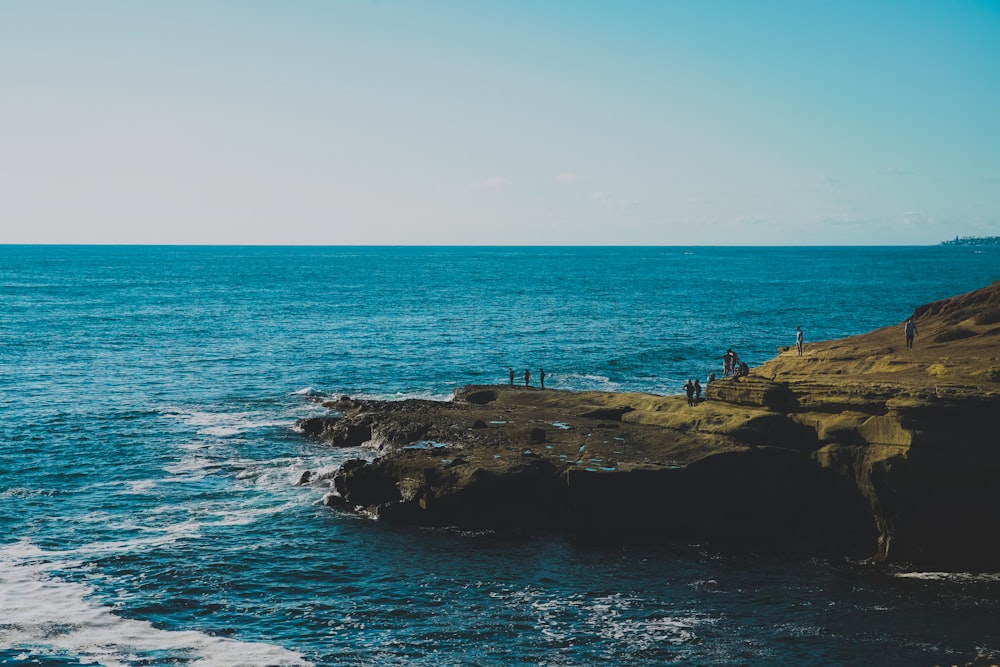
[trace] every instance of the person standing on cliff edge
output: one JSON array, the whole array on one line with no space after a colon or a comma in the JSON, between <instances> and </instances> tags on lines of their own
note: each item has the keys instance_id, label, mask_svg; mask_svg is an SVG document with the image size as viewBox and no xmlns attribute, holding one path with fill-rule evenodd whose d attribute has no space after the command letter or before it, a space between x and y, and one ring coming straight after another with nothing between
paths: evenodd
<instances>
[{"instance_id":1,"label":"person standing on cliff edge","mask_svg":"<svg viewBox=\"0 0 1000 667\"><path fill-rule=\"evenodd\" d=\"M904 326L904 330L906 342L906 350L912 350L914 338L917 333L917 328L915 323L912 318L908 318Z\"/></svg>"},{"instance_id":2,"label":"person standing on cliff edge","mask_svg":"<svg viewBox=\"0 0 1000 667\"><path fill-rule=\"evenodd\" d=\"M515 375L514 371L512 367L510 367L509 370L509 381L511 386L513 386L514 385Z\"/></svg>"},{"instance_id":3,"label":"person standing on cliff edge","mask_svg":"<svg viewBox=\"0 0 1000 667\"><path fill-rule=\"evenodd\" d=\"M546 375L544 369L540 367L539 372L540 388L543 389L545 388L545 383L544 385Z\"/></svg>"},{"instance_id":4,"label":"person standing on cliff edge","mask_svg":"<svg viewBox=\"0 0 1000 667\"><path fill-rule=\"evenodd\" d=\"M738 357L734 351L730 348L728 348L722 357L716 359L722 359L724 363L724 370L723 377L729 377L733 371L738 361Z\"/></svg>"},{"instance_id":5,"label":"person standing on cliff edge","mask_svg":"<svg viewBox=\"0 0 1000 667\"><path fill-rule=\"evenodd\" d=\"M803 353L803 347L804 335L801 326L796 326L796 344L798 355L801 357Z\"/></svg>"},{"instance_id":6,"label":"person standing on cliff edge","mask_svg":"<svg viewBox=\"0 0 1000 667\"><path fill-rule=\"evenodd\" d=\"M530 383L530 379L531 375L529 369L526 369L524 373L524 382L526 387L528 387Z\"/></svg>"}]
</instances>

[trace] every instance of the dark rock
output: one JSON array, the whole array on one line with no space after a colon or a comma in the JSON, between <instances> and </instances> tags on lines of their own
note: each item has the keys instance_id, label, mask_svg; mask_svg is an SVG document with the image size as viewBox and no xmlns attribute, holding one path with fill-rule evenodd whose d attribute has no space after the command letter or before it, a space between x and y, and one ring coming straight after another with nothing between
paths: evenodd
<instances>
[{"instance_id":1,"label":"dark rock","mask_svg":"<svg viewBox=\"0 0 1000 667\"><path fill-rule=\"evenodd\" d=\"M311 437L317 437L334 446L341 447L359 446L372 439L371 424L360 423L340 417L316 417L299 420L296 425L303 433Z\"/></svg>"},{"instance_id":2,"label":"dark rock","mask_svg":"<svg viewBox=\"0 0 1000 667\"><path fill-rule=\"evenodd\" d=\"M531 444L542 444L546 442L546 433L545 429L539 428L533 428L529 431L528 438L528 442Z\"/></svg>"},{"instance_id":3,"label":"dark rock","mask_svg":"<svg viewBox=\"0 0 1000 667\"><path fill-rule=\"evenodd\" d=\"M342 496L347 496L347 476L357 469L362 468L368 464L364 459L351 459L342 464L334 474L333 479L333 486L336 492Z\"/></svg>"},{"instance_id":4,"label":"dark rock","mask_svg":"<svg viewBox=\"0 0 1000 667\"><path fill-rule=\"evenodd\" d=\"M328 507L342 508L346 508L348 505L345 499L341 496L334 493L330 493L323 497L323 504Z\"/></svg>"},{"instance_id":5,"label":"dark rock","mask_svg":"<svg viewBox=\"0 0 1000 667\"><path fill-rule=\"evenodd\" d=\"M391 420L382 420L371 428L369 439L377 441L379 445L385 448L400 447L425 439L431 429L430 423L423 421L416 421L406 418Z\"/></svg>"},{"instance_id":6,"label":"dark rock","mask_svg":"<svg viewBox=\"0 0 1000 667\"><path fill-rule=\"evenodd\" d=\"M396 467L388 460L380 458L370 463L363 462L359 465L356 459L345 463L334 478L334 488L349 504L373 508L381 504L403 500L396 483L398 478L394 474Z\"/></svg>"},{"instance_id":7,"label":"dark rock","mask_svg":"<svg viewBox=\"0 0 1000 667\"><path fill-rule=\"evenodd\" d=\"M422 510L417 502L399 500L384 503L375 507L373 513L377 518L385 521L401 523L420 523Z\"/></svg>"},{"instance_id":8,"label":"dark rock","mask_svg":"<svg viewBox=\"0 0 1000 667\"><path fill-rule=\"evenodd\" d=\"M481 419L476 419L472 424L471 429L483 429L488 428L487 423Z\"/></svg>"},{"instance_id":9,"label":"dark rock","mask_svg":"<svg viewBox=\"0 0 1000 667\"><path fill-rule=\"evenodd\" d=\"M306 435L312 437L322 437L324 433L333 428L339 420L339 417L315 417L309 418L301 419L296 422L296 427Z\"/></svg>"},{"instance_id":10,"label":"dark rock","mask_svg":"<svg viewBox=\"0 0 1000 667\"><path fill-rule=\"evenodd\" d=\"M333 429L334 436L329 440L330 444L344 447L361 446L372 439L372 429L370 425L360 424L347 424L342 428L337 428Z\"/></svg>"},{"instance_id":11,"label":"dark rock","mask_svg":"<svg viewBox=\"0 0 1000 667\"><path fill-rule=\"evenodd\" d=\"M562 515L565 499L564 485L560 481L553 464L541 458L529 458L501 470L475 468L469 473L457 478L450 484L433 484L424 501L425 511L437 514L444 523L479 528L508 529L554 525Z\"/></svg>"},{"instance_id":12,"label":"dark rock","mask_svg":"<svg viewBox=\"0 0 1000 667\"><path fill-rule=\"evenodd\" d=\"M624 414L634 411L634 408L626 406L618 408L605 408L597 409L578 415L583 418L614 421L621 421Z\"/></svg>"},{"instance_id":13,"label":"dark rock","mask_svg":"<svg viewBox=\"0 0 1000 667\"><path fill-rule=\"evenodd\" d=\"M582 538L602 540L634 538L705 541L732 549L781 549L804 543L814 544L814 552L861 557L869 553L875 533L863 498L848 485L837 486L836 477L797 453L773 448L761 448L715 456L690 466L678 468L651 466L611 473L572 467L565 475L569 498L569 521L573 531Z\"/></svg>"},{"instance_id":14,"label":"dark rock","mask_svg":"<svg viewBox=\"0 0 1000 667\"><path fill-rule=\"evenodd\" d=\"M476 405L485 405L496 400L496 392L487 390L479 391L470 393L465 396L465 400L470 403Z\"/></svg>"}]
</instances>

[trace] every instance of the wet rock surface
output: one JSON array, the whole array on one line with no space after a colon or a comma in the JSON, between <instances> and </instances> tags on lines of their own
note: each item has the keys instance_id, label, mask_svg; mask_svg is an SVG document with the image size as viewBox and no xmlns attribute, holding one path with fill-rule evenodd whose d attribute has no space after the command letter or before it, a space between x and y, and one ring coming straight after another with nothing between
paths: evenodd
<instances>
[{"instance_id":1,"label":"wet rock surface","mask_svg":"<svg viewBox=\"0 0 1000 667\"><path fill-rule=\"evenodd\" d=\"M433 526L567 531L583 539L704 541L730 548L801 549L824 555L845 555L947 568L1000 568L1000 441L995 423L1000 410L1000 338L995 313L1000 311L1000 282L978 291L918 308L913 314L920 330L914 350L904 350L902 323L851 338L807 344L802 357L789 347L745 378L717 380L706 387L706 400L690 408L683 397L628 393L554 391L504 385L463 387L451 401L372 401L341 398L326 405L334 414L299 422L301 432L339 447L363 445L373 450L373 460L350 460L333 475L329 504L364 511L384 520ZM961 337L947 334L960 326Z\"/></svg>"}]
</instances>

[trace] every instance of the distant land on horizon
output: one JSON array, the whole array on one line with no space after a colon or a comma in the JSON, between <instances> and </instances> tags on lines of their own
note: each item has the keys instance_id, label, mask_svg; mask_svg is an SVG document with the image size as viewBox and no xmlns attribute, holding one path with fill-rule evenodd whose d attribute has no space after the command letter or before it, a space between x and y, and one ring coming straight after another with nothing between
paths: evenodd
<instances>
[{"instance_id":1,"label":"distant land on horizon","mask_svg":"<svg viewBox=\"0 0 1000 667\"><path fill-rule=\"evenodd\" d=\"M952 240L943 241L940 245L973 246L995 246L1000 245L1000 236L968 237L956 237Z\"/></svg>"},{"instance_id":2,"label":"distant land on horizon","mask_svg":"<svg viewBox=\"0 0 1000 667\"><path fill-rule=\"evenodd\" d=\"M361 248L374 249L395 248L399 249L444 248L458 249L463 248L578 248L582 249L619 248L755 248L760 249L773 248L852 248L966 246L1000 246L1000 236L974 237L957 237L934 244L905 243L901 244L796 244L788 245L742 244L723 245L719 244L688 245L638 244L428 244L339 244L257 243L156 243L106 242L82 243L72 242L8 243L0 241L0 248L60 247L71 248L277 248Z\"/></svg>"},{"instance_id":3,"label":"distant land on horizon","mask_svg":"<svg viewBox=\"0 0 1000 667\"><path fill-rule=\"evenodd\" d=\"M1000 236L966 237L957 237L934 244L815 244L772 245L742 244L725 245L715 244L706 245L616 244L479 244L359 244L235 243L74 243L47 242L37 243L8 243L0 241L0 248L62 247L69 248L307 248L406 249L449 248L453 249L470 248L534 248L538 249L567 248L592 249L609 248L676 248L685 249L734 248L759 249L774 248L848 248L974 246L1000 246Z\"/></svg>"}]
</instances>

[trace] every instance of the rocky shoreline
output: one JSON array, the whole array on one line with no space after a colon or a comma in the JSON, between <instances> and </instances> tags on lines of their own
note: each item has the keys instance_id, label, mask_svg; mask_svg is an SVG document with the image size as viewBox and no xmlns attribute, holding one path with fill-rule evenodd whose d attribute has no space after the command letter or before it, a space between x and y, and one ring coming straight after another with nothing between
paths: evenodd
<instances>
[{"instance_id":1,"label":"rocky shoreline","mask_svg":"<svg viewBox=\"0 0 1000 667\"><path fill-rule=\"evenodd\" d=\"M334 446L362 446L374 449L374 460L350 460L329 476L303 475L302 483L332 486L326 504L390 521L480 529L565 531L582 539L698 542L729 549L799 550L828 556L841 555L945 569L1000 569L1000 437L995 423L1000 411L1000 282L974 292L920 307L912 314L919 331L915 350L904 350L902 323L846 339L807 344L801 357L791 347L738 381L718 380L705 386L706 400L691 408L684 397L634 393L572 392L500 385L463 387L451 401L338 399L324 404L331 414L301 421L297 428Z\"/></svg>"}]
</instances>

